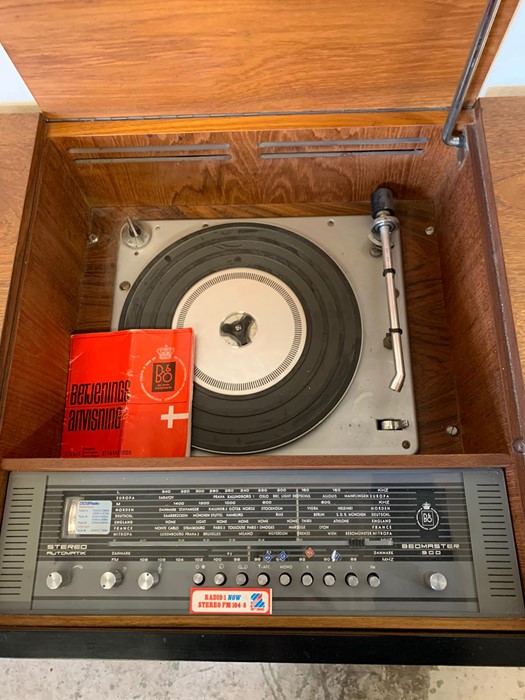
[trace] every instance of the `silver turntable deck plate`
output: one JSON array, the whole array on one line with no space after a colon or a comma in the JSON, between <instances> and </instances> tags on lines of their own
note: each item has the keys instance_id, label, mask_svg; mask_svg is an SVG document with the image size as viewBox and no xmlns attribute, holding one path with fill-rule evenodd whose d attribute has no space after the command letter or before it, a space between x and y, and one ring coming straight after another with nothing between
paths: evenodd
<instances>
[{"instance_id":1,"label":"silver turntable deck plate","mask_svg":"<svg viewBox=\"0 0 525 700\"><path fill-rule=\"evenodd\" d=\"M301 438L272 451L273 454L306 455L325 454L329 455L348 454L362 455L411 454L418 450L418 441L413 383L411 370L400 235L399 231L393 234L393 261L396 271L396 286L399 292L398 302L406 369L406 379L402 392L394 392L388 387L394 373L393 353L384 347L383 342L389 323L383 275L382 259L372 257L369 252L370 216L347 216L343 217L305 217L262 219L243 219L243 222L264 223L287 229L302 236L316 245L331 257L345 274L356 295L361 315L363 340L359 365L351 385L339 404L325 420ZM118 253L111 329L116 331L128 290L121 289L122 282L133 284L144 268L169 245L201 229L221 224L240 222L236 220L190 220L136 221L141 229L152 234L149 242L143 248L133 248L121 241ZM402 430L378 430L378 420L399 419L408 421L408 427ZM196 341L196 366L199 358L199 337Z\"/></svg>"}]
</instances>

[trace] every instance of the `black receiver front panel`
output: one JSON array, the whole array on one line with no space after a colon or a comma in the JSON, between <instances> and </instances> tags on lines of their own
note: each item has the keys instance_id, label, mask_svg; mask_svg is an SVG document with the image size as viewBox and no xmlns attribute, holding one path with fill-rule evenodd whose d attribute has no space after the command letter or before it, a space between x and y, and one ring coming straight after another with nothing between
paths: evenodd
<instances>
[{"instance_id":1,"label":"black receiver front panel","mask_svg":"<svg viewBox=\"0 0 525 700\"><path fill-rule=\"evenodd\" d=\"M115 473L11 474L0 545L0 611L9 612L154 614L283 615L327 615L522 616L524 609L502 469L485 470L337 471Z\"/></svg>"}]
</instances>

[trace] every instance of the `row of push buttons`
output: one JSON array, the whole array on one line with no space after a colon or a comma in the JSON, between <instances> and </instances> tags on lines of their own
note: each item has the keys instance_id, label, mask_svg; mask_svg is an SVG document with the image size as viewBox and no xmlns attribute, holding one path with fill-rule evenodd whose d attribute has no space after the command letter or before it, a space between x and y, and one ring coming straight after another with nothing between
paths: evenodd
<instances>
[{"instance_id":1,"label":"row of push buttons","mask_svg":"<svg viewBox=\"0 0 525 700\"><path fill-rule=\"evenodd\" d=\"M332 573L326 573L323 577L323 584L329 587L336 585L336 576ZM357 575L353 573L348 573L345 578L345 582L348 586L353 587L357 586L359 582ZM380 577L375 573L368 574L367 581L368 585L375 588L380 585ZM314 576L310 573L304 573L301 577L301 582L303 586L310 587L314 582ZM284 586L289 586L292 582L292 576L286 572L282 572L279 577L279 583Z\"/></svg>"},{"instance_id":2,"label":"row of push buttons","mask_svg":"<svg viewBox=\"0 0 525 700\"><path fill-rule=\"evenodd\" d=\"M367 578L368 585L376 589L380 584L380 578L378 574L374 573L370 573ZM248 575L243 572L239 572L234 579L237 586L244 586L248 584ZM283 586L289 586L292 582L292 576L289 572L284 572L279 575L279 583ZM358 576L354 573L350 573L345 576L345 581L348 586L353 587L357 586L359 582ZM323 584L329 587L334 586L336 582L336 576L332 573L325 573L323 577ZM222 571L213 576L213 583L218 586L225 585L227 580L226 576ZM257 584L260 586L267 586L270 582L270 575L262 571L257 578ZM307 572L302 575L300 580L303 586L308 587L314 583L314 578L312 574ZM193 576L193 584L200 586L205 583L205 575L201 572L196 572Z\"/></svg>"}]
</instances>

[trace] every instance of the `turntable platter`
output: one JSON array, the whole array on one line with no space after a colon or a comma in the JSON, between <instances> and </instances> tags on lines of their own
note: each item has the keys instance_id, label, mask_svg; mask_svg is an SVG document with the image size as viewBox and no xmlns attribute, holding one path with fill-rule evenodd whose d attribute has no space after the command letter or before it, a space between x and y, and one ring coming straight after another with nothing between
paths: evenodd
<instances>
[{"instance_id":1,"label":"turntable platter","mask_svg":"<svg viewBox=\"0 0 525 700\"><path fill-rule=\"evenodd\" d=\"M196 335L196 350L192 440L194 447L217 453L253 453L272 449L292 441L311 430L328 416L345 394L357 369L361 348L361 320L356 297L346 277L337 264L315 244L285 229L266 224L228 223L204 229L179 240L166 248L145 267L130 290L120 317L119 328L150 328L193 327Z\"/></svg>"}]
</instances>

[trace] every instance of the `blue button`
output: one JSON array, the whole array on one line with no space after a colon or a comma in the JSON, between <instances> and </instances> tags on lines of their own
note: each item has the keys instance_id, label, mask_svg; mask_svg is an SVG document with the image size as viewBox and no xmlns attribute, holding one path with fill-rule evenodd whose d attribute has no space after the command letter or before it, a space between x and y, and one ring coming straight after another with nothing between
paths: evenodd
<instances>
[{"instance_id":1,"label":"blue button","mask_svg":"<svg viewBox=\"0 0 525 700\"><path fill-rule=\"evenodd\" d=\"M341 554L336 550L334 550L331 554L331 560L334 561L339 561L341 558Z\"/></svg>"},{"instance_id":2,"label":"blue button","mask_svg":"<svg viewBox=\"0 0 525 700\"><path fill-rule=\"evenodd\" d=\"M267 562L271 562L273 558L273 556L271 552L267 551L263 556L264 561Z\"/></svg>"},{"instance_id":3,"label":"blue button","mask_svg":"<svg viewBox=\"0 0 525 700\"><path fill-rule=\"evenodd\" d=\"M287 553L285 551L281 551L278 556L278 559L281 561L286 561L288 557Z\"/></svg>"}]
</instances>

